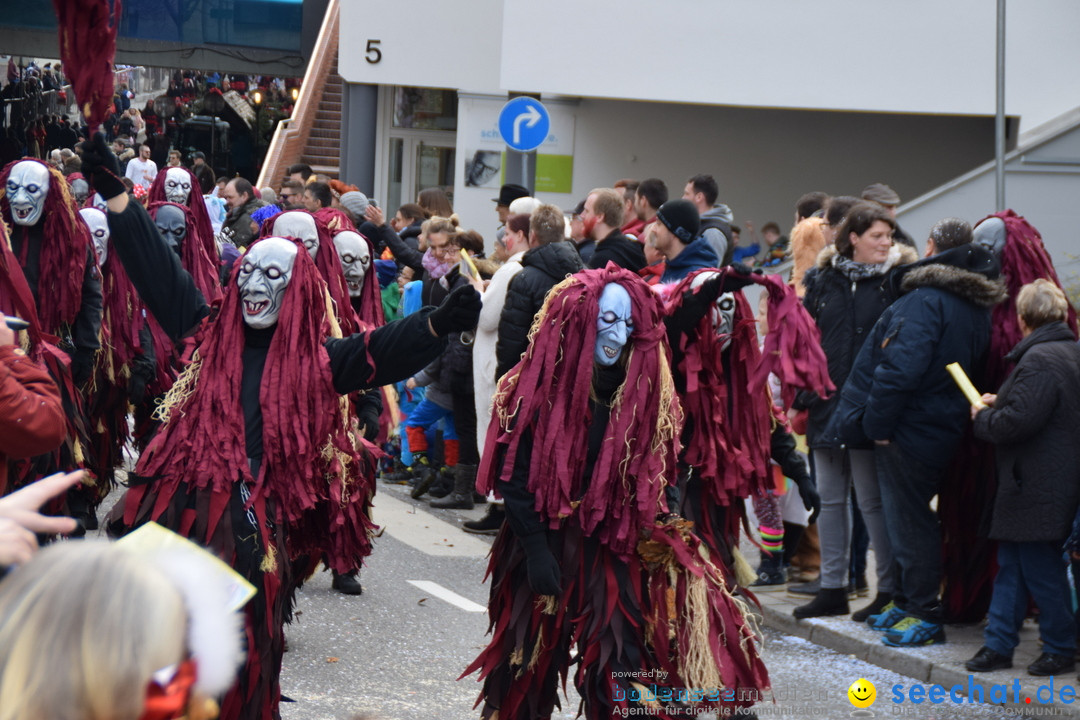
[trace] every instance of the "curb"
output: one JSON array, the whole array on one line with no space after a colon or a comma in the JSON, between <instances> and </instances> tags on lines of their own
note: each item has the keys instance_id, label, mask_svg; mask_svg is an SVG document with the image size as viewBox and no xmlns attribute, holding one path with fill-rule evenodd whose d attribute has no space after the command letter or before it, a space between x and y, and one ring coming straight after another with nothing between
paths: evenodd
<instances>
[{"instance_id":1,"label":"curb","mask_svg":"<svg viewBox=\"0 0 1080 720\"><path fill-rule=\"evenodd\" d=\"M939 684L947 688L957 685L967 686L970 673L963 669L909 652L875 643L852 634L845 633L814 620L797 620L789 613L762 603L760 610L764 625L785 634L801 638L818 645L927 684ZM1058 703L1037 705L1010 702L1003 705L989 702L985 704L1003 708L1007 715L1017 717L1033 716L1075 718L1080 719L1080 698L1074 705ZM1029 678L1032 682L1047 681L1050 678ZM1055 679L1056 688L1062 684ZM992 678L986 678L985 682L992 682Z\"/></svg>"}]
</instances>

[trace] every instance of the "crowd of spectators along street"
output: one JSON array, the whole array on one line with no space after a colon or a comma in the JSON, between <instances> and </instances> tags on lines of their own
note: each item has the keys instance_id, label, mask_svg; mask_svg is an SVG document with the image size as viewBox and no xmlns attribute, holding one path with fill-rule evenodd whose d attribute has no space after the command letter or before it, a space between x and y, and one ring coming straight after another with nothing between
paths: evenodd
<instances>
[{"instance_id":1,"label":"crowd of spectators along street","mask_svg":"<svg viewBox=\"0 0 1080 720\"><path fill-rule=\"evenodd\" d=\"M161 119L150 102L141 110L131 106L132 93L121 84L105 129L131 200L145 203L160 173L183 166L191 171L213 227L219 278L225 284L234 265L283 211L310 215L324 240L354 229L371 245L356 254L337 248L355 308L366 273L377 279L381 314L388 322L442 302L478 278L486 286L476 327L450 333L448 347L423 369L396 385L401 424L368 422L366 435L383 442L382 481L411 485L411 495L442 511L489 503L486 516L464 523L467 533L496 534L507 516L499 501L475 491L497 380L519 362L530 343L530 329L550 290L569 275L614 263L661 292L698 271L740 263L744 270L784 274L816 324L835 392L827 397L803 390L791 397L775 380L770 389L782 435L798 434L807 454L771 448L786 480L750 499L760 527L761 555L753 592L787 591L807 599L794 612L798 619L847 614L881 632L884 644L901 648L946 642L946 622L989 614L985 646L967 664L973 672L1008 667L1032 598L1038 607L1044 653L1027 669L1034 676L1074 672L1077 626L1068 555L1080 551L1080 462L1067 431L1080 423L1080 360L1074 315L1034 228L1010 211L967 220L946 217L916 243L895 220L900 197L881 182L848 196L811 192L797 199L788 234L774 220L757 227L723 203L716 178L698 173L671 187L661 178L623 179L587 193L575 207L559 208L535 198L523 186L503 185L493 203L501 226L490 244L455 214L448 193L432 187L401 207L383 209L356 186L314 174L305 164L291 166L277 188L255 188L245 178L217 178L202 152L186 157L171 145L169 129L207 89L264 90L288 101L281 81L177 71L169 89L178 111ZM0 346L5 424L35 406L44 444L57 440L59 403L47 380L18 349L12 332L0 327ZM43 157L73 183L82 176L76 143L85 133L64 118L49 117L18 141L17 156ZM39 515L8 512L0 499L0 562L23 565L32 554ZM985 394L975 405L965 398L945 367L957 362ZM960 515L983 512L993 520L968 537L954 525ZM870 595L866 555L872 544L876 562L875 596L852 614L851 600ZM982 486L981 507L954 508L973 480ZM335 589L359 593L355 573L335 575ZM959 554L974 574L960 578L950 560ZM996 466L970 467L971 456L996 457ZM42 74L41 83L63 84L57 67ZM0 453L35 452L35 445L17 443ZM1018 253L1021 242L1039 251Z\"/></svg>"}]
</instances>

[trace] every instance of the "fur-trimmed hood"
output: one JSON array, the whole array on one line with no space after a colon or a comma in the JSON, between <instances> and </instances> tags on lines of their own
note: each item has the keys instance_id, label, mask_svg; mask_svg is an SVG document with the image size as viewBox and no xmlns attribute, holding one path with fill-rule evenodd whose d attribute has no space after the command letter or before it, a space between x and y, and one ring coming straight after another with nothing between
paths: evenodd
<instances>
[{"instance_id":1,"label":"fur-trimmed hood","mask_svg":"<svg viewBox=\"0 0 1080 720\"><path fill-rule=\"evenodd\" d=\"M948 291L983 307L990 308L1008 298L1004 280L999 279L999 264L993 253L978 245L965 245L923 260L904 270L894 280L899 283L900 294L907 293L921 287L932 287Z\"/></svg>"},{"instance_id":2,"label":"fur-trimmed hood","mask_svg":"<svg viewBox=\"0 0 1080 720\"><path fill-rule=\"evenodd\" d=\"M894 243L890 251L889 257L886 261L887 266L886 270L915 263L919 260L918 254L913 247L898 243ZM823 248L819 253L815 264L819 272L831 266L833 258L837 253L835 245L830 244Z\"/></svg>"}]
</instances>

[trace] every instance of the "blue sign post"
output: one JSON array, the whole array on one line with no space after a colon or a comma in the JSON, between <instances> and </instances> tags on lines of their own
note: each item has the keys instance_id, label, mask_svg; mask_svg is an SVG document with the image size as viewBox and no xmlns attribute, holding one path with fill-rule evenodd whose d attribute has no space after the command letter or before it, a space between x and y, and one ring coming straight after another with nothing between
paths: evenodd
<instances>
[{"instance_id":1,"label":"blue sign post","mask_svg":"<svg viewBox=\"0 0 1080 720\"><path fill-rule=\"evenodd\" d=\"M537 149L546 139L550 130L550 116L547 110L538 99L523 96L512 99L505 104L499 115L499 129L501 137L510 149L525 153Z\"/></svg>"}]
</instances>

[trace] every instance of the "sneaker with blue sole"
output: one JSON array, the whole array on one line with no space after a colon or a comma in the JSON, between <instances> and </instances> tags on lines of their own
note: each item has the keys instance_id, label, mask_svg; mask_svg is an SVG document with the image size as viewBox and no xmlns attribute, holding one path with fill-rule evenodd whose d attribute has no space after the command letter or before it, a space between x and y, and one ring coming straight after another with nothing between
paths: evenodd
<instances>
[{"instance_id":1,"label":"sneaker with blue sole","mask_svg":"<svg viewBox=\"0 0 1080 720\"><path fill-rule=\"evenodd\" d=\"M882 608L881 613L868 616L866 622L871 629L884 632L888 630L908 616L891 601Z\"/></svg>"},{"instance_id":2,"label":"sneaker with blue sole","mask_svg":"<svg viewBox=\"0 0 1080 720\"><path fill-rule=\"evenodd\" d=\"M945 642L945 632L942 624L925 621L915 617L907 617L902 620L886 631L882 641L887 646L900 648L926 646Z\"/></svg>"}]
</instances>

